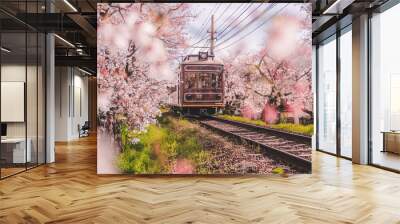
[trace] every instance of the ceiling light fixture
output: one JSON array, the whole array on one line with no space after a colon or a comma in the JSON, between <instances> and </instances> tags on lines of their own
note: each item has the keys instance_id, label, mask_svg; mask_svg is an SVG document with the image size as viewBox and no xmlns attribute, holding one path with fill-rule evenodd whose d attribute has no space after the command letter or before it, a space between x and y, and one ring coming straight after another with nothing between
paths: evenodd
<instances>
[{"instance_id":1,"label":"ceiling light fixture","mask_svg":"<svg viewBox=\"0 0 400 224\"><path fill-rule=\"evenodd\" d=\"M344 9L346 8L354 2L356 0L337 0L334 2L326 9L324 11L322 14L326 15L329 14L342 14Z\"/></svg>"},{"instance_id":2,"label":"ceiling light fixture","mask_svg":"<svg viewBox=\"0 0 400 224\"><path fill-rule=\"evenodd\" d=\"M78 11L68 0L64 0L64 3L68 5L74 12L78 12Z\"/></svg>"},{"instance_id":3,"label":"ceiling light fixture","mask_svg":"<svg viewBox=\"0 0 400 224\"><path fill-rule=\"evenodd\" d=\"M89 72L78 67L78 71L79 70L84 73L90 76L93 75L93 74Z\"/></svg>"},{"instance_id":4,"label":"ceiling light fixture","mask_svg":"<svg viewBox=\"0 0 400 224\"><path fill-rule=\"evenodd\" d=\"M0 48L2 52L3 51L7 53L10 53L12 51L6 48L2 47Z\"/></svg>"},{"instance_id":5,"label":"ceiling light fixture","mask_svg":"<svg viewBox=\"0 0 400 224\"><path fill-rule=\"evenodd\" d=\"M324 11L322 14L326 14L330 13L330 11L336 7L337 7L337 5L340 1L341 0L337 0L332 4L325 10Z\"/></svg>"},{"instance_id":6,"label":"ceiling light fixture","mask_svg":"<svg viewBox=\"0 0 400 224\"><path fill-rule=\"evenodd\" d=\"M60 36L56 34L53 35L65 43L73 48L75 48L75 45L74 45L70 42Z\"/></svg>"}]
</instances>

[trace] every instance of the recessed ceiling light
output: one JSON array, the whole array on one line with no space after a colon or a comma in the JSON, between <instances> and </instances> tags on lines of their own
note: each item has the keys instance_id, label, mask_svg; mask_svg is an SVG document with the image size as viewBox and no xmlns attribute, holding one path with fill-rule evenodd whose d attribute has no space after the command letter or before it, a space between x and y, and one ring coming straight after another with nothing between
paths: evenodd
<instances>
[{"instance_id":1,"label":"recessed ceiling light","mask_svg":"<svg viewBox=\"0 0 400 224\"><path fill-rule=\"evenodd\" d=\"M65 43L73 48L75 48L75 45L74 45L70 42L60 36L56 34L53 35Z\"/></svg>"},{"instance_id":2,"label":"recessed ceiling light","mask_svg":"<svg viewBox=\"0 0 400 224\"><path fill-rule=\"evenodd\" d=\"M356 0L337 0L333 2L328 8L324 10L322 14L326 15L329 14L342 14L344 9L346 8L354 2Z\"/></svg>"},{"instance_id":3,"label":"recessed ceiling light","mask_svg":"<svg viewBox=\"0 0 400 224\"><path fill-rule=\"evenodd\" d=\"M12 51L4 47L1 47L1 49L0 47L1 51L3 51L7 53L10 53Z\"/></svg>"},{"instance_id":4,"label":"recessed ceiling light","mask_svg":"<svg viewBox=\"0 0 400 224\"><path fill-rule=\"evenodd\" d=\"M78 67L78 71L79 70L84 73L88 75L93 75L91 73Z\"/></svg>"},{"instance_id":5,"label":"recessed ceiling light","mask_svg":"<svg viewBox=\"0 0 400 224\"><path fill-rule=\"evenodd\" d=\"M73 11L78 12L78 11L68 0L64 0L64 3L68 5Z\"/></svg>"}]
</instances>

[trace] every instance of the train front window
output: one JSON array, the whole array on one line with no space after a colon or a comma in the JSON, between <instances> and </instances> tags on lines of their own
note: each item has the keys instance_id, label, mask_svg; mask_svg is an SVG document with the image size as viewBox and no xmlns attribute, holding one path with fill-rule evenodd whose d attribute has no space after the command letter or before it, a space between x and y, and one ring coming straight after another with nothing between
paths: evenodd
<instances>
[{"instance_id":1,"label":"train front window","mask_svg":"<svg viewBox=\"0 0 400 224\"><path fill-rule=\"evenodd\" d=\"M212 80L210 74L206 73L201 73L203 74L199 74L198 84L198 88L201 89L207 89L211 88L212 84Z\"/></svg>"},{"instance_id":2,"label":"train front window","mask_svg":"<svg viewBox=\"0 0 400 224\"><path fill-rule=\"evenodd\" d=\"M212 85L211 83L212 88L217 89L221 87L221 81L220 77L221 78L220 74L216 73L212 73Z\"/></svg>"},{"instance_id":3,"label":"train front window","mask_svg":"<svg viewBox=\"0 0 400 224\"><path fill-rule=\"evenodd\" d=\"M185 76L184 88L187 89L195 89L199 90L204 89L217 89L221 88L222 84L221 74L217 73L205 72L187 72Z\"/></svg>"},{"instance_id":4,"label":"train front window","mask_svg":"<svg viewBox=\"0 0 400 224\"><path fill-rule=\"evenodd\" d=\"M196 88L196 73L186 73L184 85L185 89L191 89Z\"/></svg>"}]
</instances>

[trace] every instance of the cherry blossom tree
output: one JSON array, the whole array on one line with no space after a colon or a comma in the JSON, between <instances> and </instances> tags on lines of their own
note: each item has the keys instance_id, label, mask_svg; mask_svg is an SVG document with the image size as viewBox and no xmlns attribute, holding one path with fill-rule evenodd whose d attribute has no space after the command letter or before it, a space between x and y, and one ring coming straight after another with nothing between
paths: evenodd
<instances>
[{"instance_id":1,"label":"cherry blossom tree","mask_svg":"<svg viewBox=\"0 0 400 224\"><path fill-rule=\"evenodd\" d=\"M305 5L302 9L306 12L299 15L283 15L275 17L267 30L267 38L265 46L251 55L244 55L227 58L224 62L226 73L225 89L226 93L226 102L230 102L233 99L240 101L239 105L242 116L254 119L262 118L269 123L275 123L285 116L293 117L297 122L299 117L308 116L312 116L311 65L311 24L308 11L309 7Z\"/></svg>"},{"instance_id":2,"label":"cherry blossom tree","mask_svg":"<svg viewBox=\"0 0 400 224\"><path fill-rule=\"evenodd\" d=\"M149 123L154 123L157 116L161 114L160 105L167 101L171 92L171 86L175 85L176 75L172 61L178 58L180 53L186 45L187 36L183 31L184 26L192 17L187 4L181 3L174 4L116 3L98 4L98 109L100 128L114 134L118 132L115 128L122 123L127 124L131 130L142 131Z\"/></svg>"}]
</instances>

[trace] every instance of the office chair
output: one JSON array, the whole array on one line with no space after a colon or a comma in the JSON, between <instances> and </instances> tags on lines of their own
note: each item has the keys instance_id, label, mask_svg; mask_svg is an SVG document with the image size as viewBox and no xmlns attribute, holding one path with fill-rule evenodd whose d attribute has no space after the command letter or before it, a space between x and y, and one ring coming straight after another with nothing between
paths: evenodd
<instances>
[{"instance_id":1,"label":"office chair","mask_svg":"<svg viewBox=\"0 0 400 224\"><path fill-rule=\"evenodd\" d=\"M78 125L79 132L79 138L82 137L87 137L89 135L89 131L90 127L89 121L85 121L84 125L81 127L79 127L81 125Z\"/></svg>"}]
</instances>

